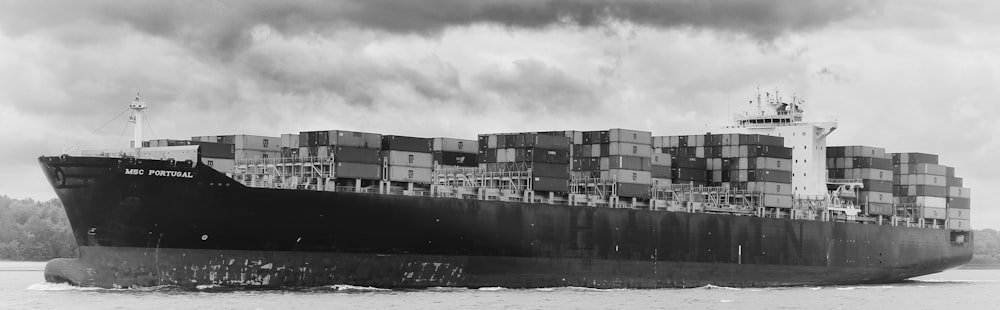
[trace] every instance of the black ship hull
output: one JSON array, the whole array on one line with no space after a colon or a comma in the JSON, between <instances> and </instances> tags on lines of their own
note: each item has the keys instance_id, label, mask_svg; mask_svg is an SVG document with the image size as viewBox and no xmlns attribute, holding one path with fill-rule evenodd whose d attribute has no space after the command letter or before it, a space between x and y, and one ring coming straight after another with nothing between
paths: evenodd
<instances>
[{"instance_id":1,"label":"black ship hull","mask_svg":"<svg viewBox=\"0 0 1000 310\"><path fill-rule=\"evenodd\" d=\"M392 288L415 288L443 286L528 288L532 287L575 286L602 288L700 287L709 284L737 287L877 283L894 282L959 266L972 259L972 237L970 232L851 223L810 221L740 216L408 196L248 188L202 164L194 167L164 161L74 157L42 157L40 163L66 209L81 253L80 258L51 261L46 269L46 280L98 287L223 285L241 287L284 287L344 284Z\"/></svg>"}]
</instances>

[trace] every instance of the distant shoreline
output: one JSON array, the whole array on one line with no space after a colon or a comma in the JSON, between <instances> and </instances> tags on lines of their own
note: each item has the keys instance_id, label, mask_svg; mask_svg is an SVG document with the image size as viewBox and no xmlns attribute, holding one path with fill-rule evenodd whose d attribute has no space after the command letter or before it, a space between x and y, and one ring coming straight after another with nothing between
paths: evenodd
<instances>
[{"instance_id":1,"label":"distant shoreline","mask_svg":"<svg viewBox=\"0 0 1000 310\"><path fill-rule=\"evenodd\" d=\"M969 270L985 270L1000 269L1000 264L967 264L958 268L958 269Z\"/></svg>"}]
</instances>

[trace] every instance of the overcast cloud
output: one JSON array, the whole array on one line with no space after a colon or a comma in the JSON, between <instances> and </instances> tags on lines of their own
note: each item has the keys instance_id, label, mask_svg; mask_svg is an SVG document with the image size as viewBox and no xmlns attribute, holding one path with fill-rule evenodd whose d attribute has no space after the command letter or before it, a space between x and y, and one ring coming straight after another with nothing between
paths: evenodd
<instances>
[{"instance_id":1,"label":"overcast cloud","mask_svg":"<svg viewBox=\"0 0 1000 310\"><path fill-rule=\"evenodd\" d=\"M561 129L603 129L619 127L649 130L658 135L702 133L726 124L730 114L745 108L758 87L806 97L810 116L836 116L841 126L829 139L830 144L862 144L886 147L890 151L919 151L942 154L942 162L956 167L974 193L974 227L1000 228L1000 213L987 204L989 189L1000 186L995 156L1000 150L1000 108L994 103L1000 95L999 21L989 13L1000 10L996 2L983 0L955 5L947 1L637 1L420 0L402 1L41 1L0 1L0 129L5 132L0 155L0 194L43 199L54 197L32 160L41 154L58 154L72 147L97 148L127 145L130 136L123 117L90 135L125 108L137 90L150 102L148 135L158 138L184 138L196 135L243 133L272 135L316 129L344 129L427 136L474 137L477 133Z\"/></svg>"}]
</instances>

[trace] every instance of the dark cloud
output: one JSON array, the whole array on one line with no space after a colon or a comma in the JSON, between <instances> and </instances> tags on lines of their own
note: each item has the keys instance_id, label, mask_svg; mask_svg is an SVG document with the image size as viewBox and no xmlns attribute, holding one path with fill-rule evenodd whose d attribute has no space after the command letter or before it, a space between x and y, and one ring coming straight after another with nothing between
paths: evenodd
<instances>
[{"instance_id":1,"label":"dark cloud","mask_svg":"<svg viewBox=\"0 0 1000 310\"><path fill-rule=\"evenodd\" d=\"M497 68L483 72L476 77L477 84L482 87L485 94L496 94L501 103L505 103L523 111L560 111L566 113L571 113L597 107L600 102L599 89L590 83L572 77L557 68L547 65L540 61L532 59L524 59L513 62L513 67L508 70Z\"/></svg>"},{"instance_id":2,"label":"dark cloud","mask_svg":"<svg viewBox=\"0 0 1000 310\"><path fill-rule=\"evenodd\" d=\"M338 57L315 57L318 53L300 50L286 50L264 52L253 50L242 54L236 62L246 76L257 83L264 91L299 96L321 96L336 97L351 105L370 108L383 99L390 97L382 93L386 86L404 86L425 101L450 101L460 96L462 91L458 76L458 71L450 65L435 58L427 58L415 65L399 63L384 63L354 52Z\"/></svg>"},{"instance_id":3,"label":"dark cloud","mask_svg":"<svg viewBox=\"0 0 1000 310\"><path fill-rule=\"evenodd\" d=\"M224 56L231 56L233 52L249 44L249 30L256 25L267 25L284 34L320 33L350 27L373 29L402 34L434 35L449 27L485 23L509 27L534 29L560 25L591 27L621 22L660 28L685 27L741 33L760 40L769 40L786 33L814 29L873 10L879 0L820 1L734 0L697 1L683 0L650 1L646 0L495 0L479 1L457 0L371 0L355 1L343 0L327 1L315 0L281 1L262 0L250 1L72 1L39 0L0 3L0 23L7 32L19 33L81 22L90 22L127 26L152 35L173 38L190 43L191 47Z\"/></svg>"}]
</instances>

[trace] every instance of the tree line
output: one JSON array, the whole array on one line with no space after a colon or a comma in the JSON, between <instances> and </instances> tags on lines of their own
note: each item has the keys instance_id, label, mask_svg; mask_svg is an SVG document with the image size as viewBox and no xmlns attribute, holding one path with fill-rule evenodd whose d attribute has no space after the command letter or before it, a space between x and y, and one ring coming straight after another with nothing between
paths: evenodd
<instances>
[{"instance_id":1,"label":"tree line","mask_svg":"<svg viewBox=\"0 0 1000 310\"><path fill-rule=\"evenodd\" d=\"M37 201L30 199L13 199L0 194L0 260L35 261L43 261L63 257L74 257L78 255L77 246L65 212L59 200Z\"/></svg>"},{"instance_id":2,"label":"tree line","mask_svg":"<svg viewBox=\"0 0 1000 310\"><path fill-rule=\"evenodd\" d=\"M28 199L14 199L0 194L0 260L44 261L57 258L78 256L78 249L70 226L61 203L58 199L39 201ZM975 230L974 256L969 265L991 265L1000 266L1000 232L993 229Z\"/></svg>"}]
</instances>

